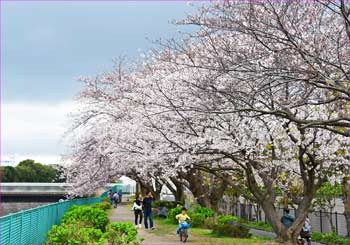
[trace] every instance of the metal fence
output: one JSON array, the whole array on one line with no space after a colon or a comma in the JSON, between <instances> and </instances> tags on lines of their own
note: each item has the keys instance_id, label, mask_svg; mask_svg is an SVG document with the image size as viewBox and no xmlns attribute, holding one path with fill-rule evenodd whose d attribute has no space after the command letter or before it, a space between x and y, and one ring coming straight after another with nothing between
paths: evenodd
<instances>
[{"instance_id":1,"label":"metal fence","mask_svg":"<svg viewBox=\"0 0 350 245\"><path fill-rule=\"evenodd\" d=\"M322 211L318 211L314 212L310 212L309 217L312 227L312 231L325 233L333 231L339 235L345 236L349 236L350 234L347 233L346 218L344 214L335 212L335 213L326 212ZM264 212L260 206L256 204L232 203L221 201L219 204L220 211L223 213L233 215L249 221L261 221L267 223L267 219ZM284 215L283 214L283 207L277 207L280 216ZM290 214L295 217L296 213L296 209L291 209Z\"/></svg>"},{"instance_id":2,"label":"metal fence","mask_svg":"<svg viewBox=\"0 0 350 245\"><path fill-rule=\"evenodd\" d=\"M104 198L107 197L107 192L105 192L98 197L75 199L51 204L7 215L0 218L0 244L44 244L46 239L46 235L53 225L59 225L62 217L69 208L74 205L88 205L99 202ZM123 190L124 193L130 191L122 185L116 185L112 187L113 191Z\"/></svg>"}]
</instances>

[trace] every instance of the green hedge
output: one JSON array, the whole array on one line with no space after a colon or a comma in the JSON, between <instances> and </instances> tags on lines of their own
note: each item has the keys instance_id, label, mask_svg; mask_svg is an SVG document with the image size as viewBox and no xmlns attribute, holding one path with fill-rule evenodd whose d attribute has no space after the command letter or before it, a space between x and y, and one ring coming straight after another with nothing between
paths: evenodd
<instances>
[{"instance_id":1,"label":"green hedge","mask_svg":"<svg viewBox=\"0 0 350 245\"><path fill-rule=\"evenodd\" d=\"M338 235L335 233L328 233L312 232L312 240L315 241L325 244L350 244L350 238Z\"/></svg>"},{"instance_id":2,"label":"green hedge","mask_svg":"<svg viewBox=\"0 0 350 245\"><path fill-rule=\"evenodd\" d=\"M215 224L213 228L213 234L221 236L227 236L237 238L249 238L253 235L249 232L249 228L240 224L231 225L229 224Z\"/></svg>"},{"instance_id":3,"label":"green hedge","mask_svg":"<svg viewBox=\"0 0 350 245\"><path fill-rule=\"evenodd\" d=\"M212 217L216 214L215 213L212 209L200 207L197 207L193 210L195 211L187 210L188 215L191 219L191 227L197 227L209 225L213 226L211 225L213 224L206 224L211 222L207 219ZM182 206L176 206L178 207L169 210L168 215L168 219L172 221L174 224L178 223L175 216L181 213Z\"/></svg>"},{"instance_id":4,"label":"green hedge","mask_svg":"<svg viewBox=\"0 0 350 245\"><path fill-rule=\"evenodd\" d=\"M61 224L60 226L54 225L48 233L47 238L47 244L90 244L92 243L97 244L106 244L107 241L103 239L103 232L99 229L91 227L86 227L81 223L72 223L70 224Z\"/></svg>"},{"instance_id":5,"label":"green hedge","mask_svg":"<svg viewBox=\"0 0 350 245\"><path fill-rule=\"evenodd\" d=\"M219 215L218 218L218 224L220 224L225 225L223 224L228 224L233 221L236 222L240 222L240 218L236 217L238 216L226 215Z\"/></svg>"},{"instance_id":6,"label":"green hedge","mask_svg":"<svg viewBox=\"0 0 350 245\"><path fill-rule=\"evenodd\" d=\"M61 223L64 224L76 223L77 222L85 224L86 227L90 227L94 228L99 229L104 232L109 221L107 214L105 211L99 208L95 208L92 206L78 206L74 205L76 206L71 207L64 215L62 218Z\"/></svg>"},{"instance_id":7,"label":"green hedge","mask_svg":"<svg viewBox=\"0 0 350 245\"><path fill-rule=\"evenodd\" d=\"M91 206L94 208L99 208L105 211L106 211L112 208L111 204L107 202L104 202L100 203L96 203Z\"/></svg>"},{"instance_id":8,"label":"green hedge","mask_svg":"<svg viewBox=\"0 0 350 245\"><path fill-rule=\"evenodd\" d=\"M132 223L120 223L116 222L109 225L109 221L106 210L111 208L109 203L98 203L91 206L73 206L65 213L61 221L61 226L54 225L47 234L47 244L131 244L136 245L141 243L137 239L137 231Z\"/></svg>"},{"instance_id":9,"label":"green hedge","mask_svg":"<svg viewBox=\"0 0 350 245\"><path fill-rule=\"evenodd\" d=\"M104 235L104 237L108 243L109 244L138 244L142 242L144 240L137 241L137 230L133 224L131 223L120 223L116 222L111 224L107 226L107 231Z\"/></svg>"}]
</instances>

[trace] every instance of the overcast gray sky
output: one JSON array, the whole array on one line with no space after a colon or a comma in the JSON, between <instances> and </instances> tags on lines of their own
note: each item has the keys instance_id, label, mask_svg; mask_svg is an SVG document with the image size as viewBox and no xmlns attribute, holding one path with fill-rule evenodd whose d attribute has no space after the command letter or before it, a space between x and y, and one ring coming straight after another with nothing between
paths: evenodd
<instances>
[{"instance_id":1,"label":"overcast gray sky","mask_svg":"<svg viewBox=\"0 0 350 245\"><path fill-rule=\"evenodd\" d=\"M79 89L79 83L74 79L81 75L91 75L113 68L112 59L121 55L125 55L131 59L137 58L140 51L145 51L152 45L150 41L160 38L176 37L178 31L184 28L168 23L174 19L179 19L196 10L185 2L95 2L2 2L1 25L1 77L2 101L1 156L2 164L6 161L19 161L27 158L31 158L46 163L53 163L64 150L61 139L66 127L65 119L72 107L72 99Z\"/></svg>"}]
</instances>

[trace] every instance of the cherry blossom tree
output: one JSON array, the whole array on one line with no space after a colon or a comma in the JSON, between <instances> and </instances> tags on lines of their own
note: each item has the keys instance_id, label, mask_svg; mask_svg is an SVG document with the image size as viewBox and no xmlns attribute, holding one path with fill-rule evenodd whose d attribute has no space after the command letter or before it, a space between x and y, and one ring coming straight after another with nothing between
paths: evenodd
<instances>
[{"instance_id":1,"label":"cherry blossom tree","mask_svg":"<svg viewBox=\"0 0 350 245\"><path fill-rule=\"evenodd\" d=\"M349 61L350 46L348 5L345 1L335 2L326 1L311 3L288 1L278 2L235 2L225 1L203 6L197 13L178 23L198 26L198 31L184 36L181 41L170 40L160 43L159 48L144 56L142 61L126 70L119 64L112 72L101 74L97 77L81 79L85 85L78 99L79 109L73 117L73 124L70 134L75 140L67 157L71 163L68 176L76 193L90 192L116 176L128 175L142 182L155 184L157 191L161 186L180 181L191 190L202 205L214 208L223 192L233 186L237 176L244 174L245 182L254 198L261 206L278 237L284 241L296 241L315 194L322 184L332 178L349 163L349 132L350 122L348 108L350 100ZM278 196L277 187L286 191L297 208L296 221L287 230L280 222L280 218L275 208ZM300 183L302 195L295 195L289 191L292 180ZM207 177L215 184L214 188L208 188L203 181Z\"/></svg>"}]
</instances>

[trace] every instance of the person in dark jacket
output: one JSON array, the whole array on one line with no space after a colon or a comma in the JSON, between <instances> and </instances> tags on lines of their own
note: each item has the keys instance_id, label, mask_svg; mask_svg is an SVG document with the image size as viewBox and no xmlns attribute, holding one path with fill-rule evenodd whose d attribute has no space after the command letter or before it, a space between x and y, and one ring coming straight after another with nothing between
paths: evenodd
<instances>
[{"instance_id":1,"label":"person in dark jacket","mask_svg":"<svg viewBox=\"0 0 350 245\"><path fill-rule=\"evenodd\" d=\"M122 201L122 193L123 195L122 189L119 189L118 193L118 197L119 199L118 200L120 204Z\"/></svg>"},{"instance_id":2,"label":"person in dark jacket","mask_svg":"<svg viewBox=\"0 0 350 245\"><path fill-rule=\"evenodd\" d=\"M143 199L143 203L144 221L145 229L148 229L148 220L149 218L150 226L149 228L153 230L154 229L153 222L152 205L153 200L153 196L151 192L149 191L148 191L145 198Z\"/></svg>"},{"instance_id":3,"label":"person in dark jacket","mask_svg":"<svg viewBox=\"0 0 350 245\"><path fill-rule=\"evenodd\" d=\"M291 227L294 221L294 219L290 214L290 213L289 209L284 209L284 214L281 219L281 223L287 228Z\"/></svg>"}]
</instances>

